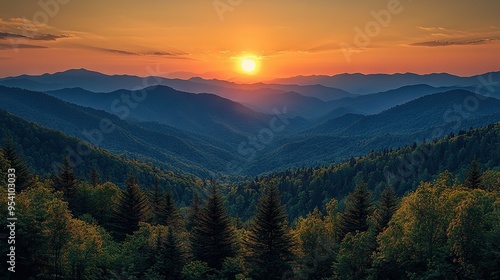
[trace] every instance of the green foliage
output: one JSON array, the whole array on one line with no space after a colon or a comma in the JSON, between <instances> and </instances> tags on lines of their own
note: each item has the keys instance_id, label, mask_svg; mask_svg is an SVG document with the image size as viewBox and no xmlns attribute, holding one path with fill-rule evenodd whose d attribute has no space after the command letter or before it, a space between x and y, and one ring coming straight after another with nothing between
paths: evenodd
<instances>
[{"instance_id":1,"label":"green foliage","mask_svg":"<svg viewBox=\"0 0 500 280\"><path fill-rule=\"evenodd\" d=\"M182 218L173 198L172 193L166 192L162 201L160 207L158 215L158 219L159 223L165 225L178 231L182 231L185 227L183 218Z\"/></svg>"},{"instance_id":2,"label":"green foliage","mask_svg":"<svg viewBox=\"0 0 500 280\"><path fill-rule=\"evenodd\" d=\"M371 256L376 247L376 239L373 231L365 231L359 232L354 233L349 232L342 241L333 266L334 274L334 279L357 280L367 279L371 266L372 261Z\"/></svg>"},{"instance_id":3,"label":"green foliage","mask_svg":"<svg viewBox=\"0 0 500 280\"><path fill-rule=\"evenodd\" d=\"M368 230L368 219L372 212L372 204L370 194L366 183L363 182L358 184L354 192L350 193L347 198L345 203L346 207L340 218L340 236L343 237L349 233L355 234L357 232L363 232Z\"/></svg>"},{"instance_id":4,"label":"green foliage","mask_svg":"<svg viewBox=\"0 0 500 280\"><path fill-rule=\"evenodd\" d=\"M374 263L377 272L380 278L397 279L404 279L441 277L447 279L458 277L465 279L490 279L498 274L498 238L492 236L498 233L498 207L500 200L497 192L488 192L477 189L473 190L461 188L457 185L446 185L447 180L438 179L433 183L422 183L416 191L403 199L400 207L395 213L386 230L378 236L379 248Z\"/></svg>"},{"instance_id":5,"label":"green foliage","mask_svg":"<svg viewBox=\"0 0 500 280\"><path fill-rule=\"evenodd\" d=\"M203 280L212 279L211 274L213 273L213 269L209 267L206 263L199 261L192 261L183 267L181 274L181 279L186 280Z\"/></svg>"},{"instance_id":6,"label":"green foliage","mask_svg":"<svg viewBox=\"0 0 500 280\"><path fill-rule=\"evenodd\" d=\"M374 196L378 196L387 185L391 185L399 197L416 189L421 181L432 181L441 173L447 170L453 173L455 177L464 178L471 160L476 159L482 169L498 170L500 163L500 123L495 123L481 128L455 134L444 135L443 138L395 149L387 149L381 148L379 152L373 152L366 155L339 163L331 164L327 167L303 168L268 174L243 182L229 189L227 205L232 215L238 214L244 221L251 217L260 186L275 183L283 195L283 203L287 205L288 215L291 221L312 212L314 208L325 209L325 205L332 197L340 201L349 193L353 191L359 178L365 179ZM318 150L327 147L320 146Z\"/></svg>"},{"instance_id":7,"label":"green foliage","mask_svg":"<svg viewBox=\"0 0 500 280\"><path fill-rule=\"evenodd\" d=\"M179 279L182 269L185 263L185 255L181 247L179 242L175 236L171 228L169 226L167 238L165 242L161 242L160 248L156 256L155 262L148 272L148 274L152 275L156 275L160 277L160 279L170 279L174 280Z\"/></svg>"},{"instance_id":8,"label":"green foliage","mask_svg":"<svg viewBox=\"0 0 500 280\"><path fill-rule=\"evenodd\" d=\"M471 189L482 188L483 185L481 179L481 171L479 167L477 160L473 160L469 169L467 173L467 175L464 182L464 186Z\"/></svg>"},{"instance_id":9,"label":"green foliage","mask_svg":"<svg viewBox=\"0 0 500 280\"><path fill-rule=\"evenodd\" d=\"M380 196L379 203L378 207L375 212L376 228L379 232L384 230L391 219L393 215L397 209L398 203L398 198L392 187L388 186L382 191Z\"/></svg>"},{"instance_id":10,"label":"green foliage","mask_svg":"<svg viewBox=\"0 0 500 280\"><path fill-rule=\"evenodd\" d=\"M201 210L201 202L198 194L194 192L192 204L189 208L188 217L186 227L188 231L191 231L196 225L200 216Z\"/></svg>"},{"instance_id":11,"label":"green foliage","mask_svg":"<svg viewBox=\"0 0 500 280\"><path fill-rule=\"evenodd\" d=\"M139 187L133 175L131 173L127 180L125 189L118 198L114 209L113 220L112 219L115 236L120 240L124 240L126 236L139 229L139 223L144 222L148 219L150 210L149 206L149 202L143 191L139 189Z\"/></svg>"},{"instance_id":12,"label":"green foliage","mask_svg":"<svg viewBox=\"0 0 500 280\"><path fill-rule=\"evenodd\" d=\"M2 151L2 156L0 160L0 166L2 166L1 173L6 172L7 168L11 168L15 169L16 179L16 189L18 192L28 188L34 184L33 175L27 165L21 158L14 146L12 139L9 139L6 144ZM4 180L6 176L2 176L2 180Z\"/></svg>"},{"instance_id":13,"label":"green foliage","mask_svg":"<svg viewBox=\"0 0 500 280\"><path fill-rule=\"evenodd\" d=\"M146 189L153 185L156 177L161 185L171 190L179 205L184 206L189 205L193 192L197 192L201 184L201 180L197 177L173 172L169 170L162 169L140 161L118 156L100 148L92 146L88 143L54 130L48 129L32 123L1 110L0 111L0 143L7 143L11 135L18 157L24 161L26 165L30 167L32 171L41 177L45 177L58 172L59 167L63 165L63 157L69 157L77 178L87 178L94 168L101 174L103 182L112 182L123 189L129 172L136 174L138 183ZM19 181L23 178L31 178L18 173L24 169L17 167L17 174ZM30 184L22 184L20 189ZM81 135L81 129L75 132Z\"/></svg>"},{"instance_id":14,"label":"green foliage","mask_svg":"<svg viewBox=\"0 0 500 280\"><path fill-rule=\"evenodd\" d=\"M293 244L292 236L288 227L285 207L281 205L281 201L278 189L274 186L270 186L265 191L261 197L253 223L250 229L249 241L248 243L249 257L248 261L252 268L250 274L251 278L256 280L261 279L282 279L285 275L291 271L290 262L293 258L292 248Z\"/></svg>"},{"instance_id":15,"label":"green foliage","mask_svg":"<svg viewBox=\"0 0 500 280\"><path fill-rule=\"evenodd\" d=\"M64 199L68 202L73 213L77 215L81 214L81 205L75 200L76 196L78 182L76 177L70 164L69 157L64 157L63 165L59 167L59 173L53 177L54 185L55 190L63 193Z\"/></svg>"},{"instance_id":16,"label":"green foliage","mask_svg":"<svg viewBox=\"0 0 500 280\"><path fill-rule=\"evenodd\" d=\"M329 277L333 274L332 264L338 249L337 236L337 202L333 199L329 204L328 216L323 216L317 208L305 217L300 217L295 226L294 234L298 242L300 262L299 263L298 275L299 279L321 279Z\"/></svg>"},{"instance_id":17,"label":"green foliage","mask_svg":"<svg viewBox=\"0 0 500 280\"><path fill-rule=\"evenodd\" d=\"M227 215L224 207L222 198L215 183L211 187L211 192L195 223L192 234L192 252L195 259L207 263L210 268L221 269L225 258L231 257L235 257L235 238L234 233L229 216Z\"/></svg>"}]
</instances>

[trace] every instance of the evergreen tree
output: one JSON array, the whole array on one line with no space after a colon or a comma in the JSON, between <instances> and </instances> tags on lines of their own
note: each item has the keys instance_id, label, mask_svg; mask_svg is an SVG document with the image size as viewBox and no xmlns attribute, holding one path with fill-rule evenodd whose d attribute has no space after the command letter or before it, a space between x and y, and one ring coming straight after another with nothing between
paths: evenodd
<instances>
[{"instance_id":1,"label":"evergreen tree","mask_svg":"<svg viewBox=\"0 0 500 280\"><path fill-rule=\"evenodd\" d=\"M187 230L190 231L196 226L201 210L201 202L198 193L194 193L193 196L193 200L189 210L187 222L186 227Z\"/></svg>"},{"instance_id":2,"label":"evergreen tree","mask_svg":"<svg viewBox=\"0 0 500 280\"><path fill-rule=\"evenodd\" d=\"M180 230L184 228L184 224L183 219L173 199L173 196L171 192L166 192L163 202L161 205L159 216L159 220L160 224L166 225L166 226L175 228L176 230Z\"/></svg>"},{"instance_id":3,"label":"evergreen tree","mask_svg":"<svg viewBox=\"0 0 500 280\"><path fill-rule=\"evenodd\" d=\"M157 256L156 263L152 266L151 270L155 275L159 275L162 279L175 280L180 278L180 275L186 259L184 254L181 249L180 244L178 240L175 236L171 228L169 228L166 243L162 245Z\"/></svg>"},{"instance_id":4,"label":"evergreen tree","mask_svg":"<svg viewBox=\"0 0 500 280\"><path fill-rule=\"evenodd\" d=\"M26 189L31 186L34 182L33 176L25 162L23 162L21 158L16 151L13 144L12 139L7 141L7 142L3 150L3 155L7 163L7 167L15 169L16 179L16 193ZM2 172L6 172L6 170L2 170Z\"/></svg>"},{"instance_id":5,"label":"evergreen tree","mask_svg":"<svg viewBox=\"0 0 500 280\"><path fill-rule=\"evenodd\" d=\"M90 173L90 182L93 187L95 187L100 184L100 176L98 171L95 165L94 165L91 170Z\"/></svg>"},{"instance_id":6,"label":"evergreen tree","mask_svg":"<svg viewBox=\"0 0 500 280\"><path fill-rule=\"evenodd\" d=\"M379 207L376 211L375 217L377 225L377 230L380 232L384 230L397 209L398 203L398 198L393 188L388 185L382 192L380 198Z\"/></svg>"},{"instance_id":7,"label":"evergreen tree","mask_svg":"<svg viewBox=\"0 0 500 280\"><path fill-rule=\"evenodd\" d=\"M77 201L77 193L78 183L77 178L69 161L69 157L65 157L63 164L60 169L57 175L53 177L55 189L56 191L60 191L63 193L64 199L68 202L70 210L76 215L81 215L83 209L81 201Z\"/></svg>"},{"instance_id":8,"label":"evergreen tree","mask_svg":"<svg viewBox=\"0 0 500 280\"><path fill-rule=\"evenodd\" d=\"M467 188L471 189L475 189L483 187L482 186L481 175L482 175L478 162L475 160L473 160L467 173L464 184Z\"/></svg>"},{"instance_id":9,"label":"evergreen tree","mask_svg":"<svg viewBox=\"0 0 500 280\"><path fill-rule=\"evenodd\" d=\"M160 219L162 207L163 195L160 189L160 188L157 176L156 178L155 176L153 190L151 191L150 198L152 213L154 217L154 221L155 225L160 223Z\"/></svg>"},{"instance_id":10,"label":"evergreen tree","mask_svg":"<svg viewBox=\"0 0 500 280\"><path fill-rule=\"evenodd\" d=\"M367 219L371 214L372 210L372 206L369 192L366 183L363 182L358 184L353 192L349 194L345 201L346 207L340 218L340 233L341 239L348 233L354 233L358 231L362 232L367 230L368 226Z\"/></svg>"},{"instance_id":11,"label":"evergreen tree","mask_svg":"<svg viewBox=\"0 0 500 280\"><path fill-rule=\"evenodd\" d=\"M131 234L135 231L139 229L139 222L143 222L147 220L149 208L149 203L145 194L141 191L137 182L134 176L130 174L126 183L126 189L122 191L121 195L119 196L117 204L114 210L113 219L113 225L115 236L120 240L124 240L127 234Z\"/></svg>"},{"instance_id":12,"label":"evergreen tree","mask_svg":"<svg viewBox=\"0 0 500 280\"><path fill-rule=\"evenodd\" d=\"M250 255L248 259L251 266L250 276L255 280L264 279L282 279L285 274L291 272L290 262L293 258L292 247L293 245L292 236L288 227L285 207L281 205L281 199L277 187L271 185L261 197L258 204L254 223L251 227L248 243L248 248Z\"/></svg>"},{"instance_id":13,"label":"evergreen tree","mask_svg":"<svg viewBox=\"0 0 500 280\"><path fill-rule=\"evenodd\" d=\"M68 199L74 197L76 191L77 185L77 179L72 167L67 156L66 158L65 156L63 164L60 168L58 174L54 178L55 189L62 192L67 200Z\"/></svg>"},{"instance_id":14,"label":"evergreen tree","mask_svg":"<svg viewBox=\"0 0 500 280\"><path fill-rule=\"evenodd\" d=\"M211 193L205 205L201 210L196 220L196 224L193 230L192 241L192 252L195 259L207 263L210 268L221 269L225 258L235 256L235 238L230 219L223 205L223 200L221 196L218 192L217 186L213 183Z\"/></svg>"}]
</instances>

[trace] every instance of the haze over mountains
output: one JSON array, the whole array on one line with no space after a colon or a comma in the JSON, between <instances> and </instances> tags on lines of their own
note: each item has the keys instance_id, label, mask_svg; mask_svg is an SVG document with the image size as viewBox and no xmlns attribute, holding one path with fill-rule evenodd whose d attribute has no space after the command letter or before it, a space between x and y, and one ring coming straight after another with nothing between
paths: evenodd
<instances>
[{"instance_id":1,"label":"haze over mountains","mask_svg":"<svg viewBox=\"0 0 500 280\"><path fill-rule=\"evenodd\" d=\"M82 69L35 76L26 75L0 79L0 105L1 109L30 121L80 139L123 156L155 164L167 169L204 176L216 173L231 175L254 175L296 167L325 165L362 155L372 150L383 150L441 137L451 132L486 125L500 120L500 104L498 86L494 81L500 79L499 72L465 78L446 74L417 75L413 74L375 75L345 74L333 76L296 77L271 83L239 84L226 81L192 78L187 80L152 77L145 78L125 75L107 75ZM114 127L111 133L100 132L102 119Z\"/></svg>"}]
</instances>

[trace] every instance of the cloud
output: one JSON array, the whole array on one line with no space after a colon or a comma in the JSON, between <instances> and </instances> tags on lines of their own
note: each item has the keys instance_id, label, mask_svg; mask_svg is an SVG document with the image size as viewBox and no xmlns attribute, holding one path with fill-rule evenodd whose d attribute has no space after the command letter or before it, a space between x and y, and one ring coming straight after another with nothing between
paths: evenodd
<instances>
[{"instance_id":1,"label":"cloud","mask_svg":"<svg viewBox=\"0 0 500 280\"><path fill-rule=\"evenodd\" d=\"M498 41L499 40L495 38L492 38L488 39L479 39L473 40L451 41L428 41L413 43L409 45L413 46L436 47L452 46L457 45L480 45L494 43Z\"/></svg>"},{"instance_id":2,"label":"cloud","mask_svg":"<svg viewBox=\"0 0 500 280\"><path fill-rule=\"evenodd\" d=\"M102 48L94 47L94 49L106 52L115 53L115 54L128 55L137 56L141 54L137 53L122 50L116 49Z\"/></svg>"},{"instance_id":3,"label":"cloud","mask_svg":"<svg viewBox=\"0 0 500 280\"><path fill-rule=\"evenodd\" d=\"M36 36L31 37L23 35L5 32L0 32L0 39L25 39L29 40L48 41L54 41L58 39L72 37L67 35L63 35L45 34L37 33Z\"/></svg>"},{"instance_id":4,"label":"cloud","mask_svg":"<svg viewBox=\"0 0 500 280\"><path fill-rule=\"evenodd\" d=\"M27 49L43 49L48 48L44 46L25 44L10 44L0 43L0 50L15 49L20 49L18 48Z\"/></svg>"},{"instance_id":5,"label":"cloud","mask_svg":"<svg viewBox=\"0 0 500 280\"><path fill-rule=\"evenodd\" d=\"M189 55L188 53L182 52L175 52L157 51L152 51L150 52L146 52L142 54L146 55L163 56L182 56Z\"/></svg>"},{"instance_id":6,"label":"cloud","mask_svg":"<svg viewBox=\"0 0 500 280\"><path fill-rule=\"evenodd\" d=\"M29 39L34 40L53 41L54 41L58 39L66 38L70 38L72 36L67 35L63 35L45 34L40 34L34 37L30 37Z\"/></svg>"},{"instance_id":7,"label":"cloud","mask_svg":"<svg viewBox=\"0 0 500 280\"><path fill-rule=\"evenodd\" d=\"M12 39L16 38L14 39L21 38L27 38L26 36L10 33L4 32L0 32L0 39Z\"/></svg>"},{"instance_id":8,"label":"cloud","mask_svg":"<svg viewBox=\"0 0 500 280\"><path fill-rule=\"evenodd\" d=\"M104 52L112 53L121 55L136 56L159 56L166 57L170 59L193 59L189 57L187 57L189 53L179 52L173 52L159 51L137 52L130 51L126 50L110 48L106 48L90 46L83 46L79 45L82 47L99 51Z\"/></svg>"}]
</instances>

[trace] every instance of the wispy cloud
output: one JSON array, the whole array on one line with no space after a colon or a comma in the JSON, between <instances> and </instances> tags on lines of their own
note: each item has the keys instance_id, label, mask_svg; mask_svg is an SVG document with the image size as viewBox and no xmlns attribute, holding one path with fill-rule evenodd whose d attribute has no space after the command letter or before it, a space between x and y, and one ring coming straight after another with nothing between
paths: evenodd
<instances>
[{"instance_id":1,"label":"wispy cloud","mask_svg":"<svg viewBox=\"0 0 500 280\"><path fill-rule=\"evenodd\" d=\"M409 45L413 46L436 47L452 46L457 45L480 45L494 43L498 41L499 40L495 38L491 38L489 39L479 39L473 40L451 41L446 41L448 40L440 41L438 40L432 41L417 42Z\"/></svg>"},{"instance_id":2,"label":"wispy cloud","mask_svg":"<svg viewBox=\"0 0 500 280\"><path fill-rule=\"evenodd\" d=\"M25 44L10 44L0 43L0 50L4 50L16 48L25 49L44 49L48 47L44 46L35 45Z\"/></svg>"},{"instance_id":3,"label":"wispy cloud","mask_svg":"<svg viewBox=\"0 0 500 280\"><path fill-rule=\"evenodd\" d=\"M44 34L36 34L35 36L31 37L23 35L12 33L4 32L0 32L0 39L25 39L29 40L48 41L54 41L58 39L71 37L72 36L64 35Z\"/></svg>"},{"instance_id":4,"label":"wispy cloud","mask_svg":"<svg viewBox=\"0 0 500 280\"><path fill-rule=\"evenodd\" d=\"M172 59L193 59L191 58L190 58L188 53L182 52L177 52L159 51L155 51L137 52L120 49L108 48L99 47L91 46L80 46L82 47L99 51L104 52L112 53L120 55L137 56L160 56Z\"/></svg>"},{"instance_id":5,"label":"wispy cloud","mask_svg":"<svg viewBox=\"0 0 500 280\"><path fill-rule=\"evenodd\" d=\"M113 53L123 55L128 55L137 56L141 54L137 53L123 50L115 49L105 48L93 47L93 49L105 52Z\"/></svg>"}]
</instances>

